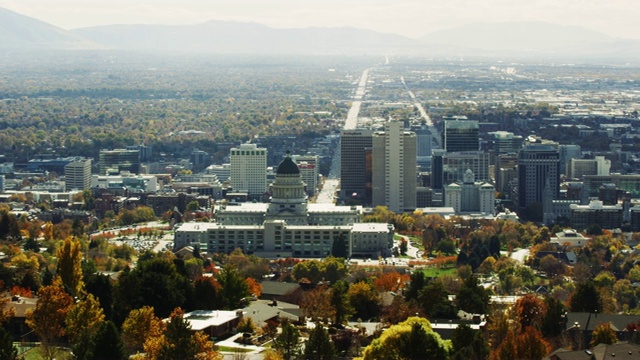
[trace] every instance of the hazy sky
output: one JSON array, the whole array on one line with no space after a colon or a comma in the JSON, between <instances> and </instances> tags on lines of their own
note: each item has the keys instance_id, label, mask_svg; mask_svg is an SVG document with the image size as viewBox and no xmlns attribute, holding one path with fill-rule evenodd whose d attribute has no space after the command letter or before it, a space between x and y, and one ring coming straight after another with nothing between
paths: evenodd
<instances>
[{"instance_id":1,"label":"hazy sky","mask_svg":"<svg viewBox=\"0 0 640 360\"><path fill-rule=\"evenodd\" d=\"M320 26L349 26L418 37L433 31L476 22L529 21L541 21L570 25L578 25L616 37L629 38L640 38L640 4L636 0L315 0L117 0L0 0L0 6L50 23L66 29L89 26L113 24L194 24L214 19L240 21L250 21L281 28Z\"/></svg>"}]
</instances>

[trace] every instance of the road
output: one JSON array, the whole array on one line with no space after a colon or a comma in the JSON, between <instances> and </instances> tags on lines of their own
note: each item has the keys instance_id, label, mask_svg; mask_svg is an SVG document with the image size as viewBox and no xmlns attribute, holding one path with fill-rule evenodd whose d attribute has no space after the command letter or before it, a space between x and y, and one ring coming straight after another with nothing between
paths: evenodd
<instances>
[{"instance_id":1,"label":"road","mask_svg":"<svg viewBox=\"0 0 640 360\"><path fill-rule=\"evenodd\" d=\"M357 128L358 122L358 117L360 109L362 104L362 100L366 91L366 87L368 80L369 73L370 69L363 70L363 72L353 98L352 105L348 112L343 129L346 130L352 130Z\"/></svg>"},{"instance_id":2,"label":"road","mask_svg":"<svg viewBox=\"0 0 640 360\"><path fill-rule=\"evenodd\" d=\"M339 179L331 179L327 178L324 182L322 189L318 194L316 198L315 203L319 203L328 204L334 203L335 199L335 194L339 185Z\"/></svg>"},{"instance_id":3,"label":"road","mask_svg":"<svg viewBox=\"0 0 640 360\"><path fill-rule=\"evenodd\" d=\"M432 148L441 148L441 138L439 132L435 127L431 119L425 110L422 104L417 99L414 93L407 86L404 77L401 77L401 81L405 89L408 93L413 102L415 107L418 109L422 119L424 119L428 129L431 132L433 140L432 141Z\"/></svg>"}]
</instances>

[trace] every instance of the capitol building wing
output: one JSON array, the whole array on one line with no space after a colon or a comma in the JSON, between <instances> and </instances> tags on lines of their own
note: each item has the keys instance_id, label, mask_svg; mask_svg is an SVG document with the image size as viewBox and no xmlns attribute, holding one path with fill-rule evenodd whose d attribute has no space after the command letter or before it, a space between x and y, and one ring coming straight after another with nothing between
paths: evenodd
<instances>
[{"instance_id":1,"label":"capitol building wing","mask_svg":"<svg viewBox=\"0 0 640 360\"><path fill-rule=\"evenodd\" d=\"M393 225L384 223L360 223L363 210L361 206L338 206L331 204L309 204L298 167L288 154L277 168L275 180L270 187L271 198L269 203L246 203L221 207L216 214L216 222L194 222L181 224L175 231L174 248L197 245L208 253L228 253L238 248L249 254L255 254L267 258L290 257L325 257L331 255L334 240L346 238L347 254L351 257L366 257L389 256L393 243Z\"/></svg>"}]
</instances>

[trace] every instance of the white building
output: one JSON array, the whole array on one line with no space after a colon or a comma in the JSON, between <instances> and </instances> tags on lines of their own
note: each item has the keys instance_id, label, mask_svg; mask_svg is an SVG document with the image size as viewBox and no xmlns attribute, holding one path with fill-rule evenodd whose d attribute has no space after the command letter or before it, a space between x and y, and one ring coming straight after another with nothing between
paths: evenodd
<instances>
[{"instance_id":1,"label":"white building","mask_svg":"<svg viewBox=\"0 0 640 360\"><path fill-rule=\"evenodd\" d=\"M607 159L603 156L596 156L595 159L571 159L568 165L569 169L567 174L569 178L578 179L582 179L583 176L588 175L597 175L606 176L610 175L611 161Z\"/></svg>"},{"instance_id":2,"label":"white building","mask_svg":"<svg viewBox=\"0 0 640 360\"><path fill-rule=\"evenodd\" d=\"M160 190L156 176L152 175L137 175L124 172L119 175L91 175L91 188L102 188L106 189L113 188L127 188L130 193L149 192L155 192Z\"/></svg>"},{"instance_id":3,"label":"white building","mask_svg":"<svg viewBox=\"0 0 640 360\"><path fill-rule=\"evenodd\" d=\"M331 254L334 240L345 239L349 256L364 256L368 257L389 256L393 243L393 226L385 223L359 223L362 213L362 206L336 206L332 204L308 204L300 171L288 155L277 168L275 181L271 186L272 199L270 203L244 203L220 209L216 216L216 223L183 223L175 230L174 247L179 248L190 245L198 245L209 253L228 253L239 247L246 253L254 253L266 258L291 257L325 257Z\"/></svg>"},{"instance_id":4,"label":"white building","mask_svg":"<svg viewBox=\"0 0 640 360\"><path fill-rule=\"evenodd\" d=\"M373 146L372 163L372 206L385 205L393 212L400 213L414 210L416 206L417 173L416 168L416 136L414 132L405 131L402 122L396 121L385 122L384 132L374 132L372 142Z\"/></svg>"},{"instance_id":5,"label":"white building","mask_svg":"<svg viewBox=\"0 0 640 360\"><path fill-rule=\"evenodd\" d=\"M464 214L475 213L495 215L495 188L491 185L487 183L474 181L474 174L469 168L465 173L463 182L453 183L445 186L445 207L451 207L455 209L456 214Z\"/></svg>"},{"instance_id":6,"label":"white building","mask_svg":"<svg viewBox=\"0 0 640 360\"><path fill-rule=\"evenodd\" d=\"M556 233L555 236L550 238L550 243L556 243L560 245L568 244L571 246L583 246L591 239L584 236L580 233L575 230L571 229L566 229Z\"/></svg>"},{"instance_id":7,"label":"white building","mask_svg":"<svg viewBox=\"0 0 640 360\"><path fill-rule=\"evenodd\" d=\"M230 181L233 188L234 192L247 192L251 198L257 198L263 195L267 189L267 152L266 148L258 148L256 144L242 144L237 148L232 148L230 152Z\"/></svg>"},{"instance_id":8,"label":"white building","mask_svg":"<svg viewBox=\"0 0 640 360\"><path fill-rule=\"evenodd\" d=\"M318 156L316 155L300 155L292 157L297 164L300 170L300 173L303 181L306 185L306 191L309 196L313 196L317 193L319 175Z\"/></svg>"},{"instance_id":9,"label":"white building","mask_svg":"<svg viewBox=\"0 0 640 360\"><path fill-rule=\"evenodd\" d=\"M75 190L89 190L91 186L91 171L92 159L85 159L67 164L64 168L65 182L65 187L66 191Z\"/></svg>"}]
</instances>

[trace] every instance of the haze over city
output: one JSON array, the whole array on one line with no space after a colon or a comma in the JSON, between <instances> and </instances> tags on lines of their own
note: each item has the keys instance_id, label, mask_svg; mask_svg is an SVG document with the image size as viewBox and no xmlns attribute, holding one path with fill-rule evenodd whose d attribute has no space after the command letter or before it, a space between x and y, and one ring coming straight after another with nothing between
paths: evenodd
<instances>
[{"instance_id":1,"label":"haze over city","mask_svg":"<svg viewBox=\"0 0 640 360\"><path fill-rule=\"evenodd\" d=\"M20 1L2 0L0 6L39 19L68 30L83 27L116 24L195 24L211 20L220 20L261 23L276 28L333 27L353 27L403 35L414 38L420 37L436 31L474 23L515 22L543 21L556 24L578 26L604 33L615 38L636 39L640 37L640 8L633 0L612 0L608 1L590 0L581 1L575 0L552 1L544 0L488 0L484 1L464 0L441 1L429 0L402 0L396 1L368 0L342 1L338 0L314 1L281 0L269 1L250 0L232 1L211 1L189 0L178 3L172 1L142 0L133 2L124 0L108 1L93 1L71 0L60 1L32 0Z\"/></svg>"}]
</instances>

